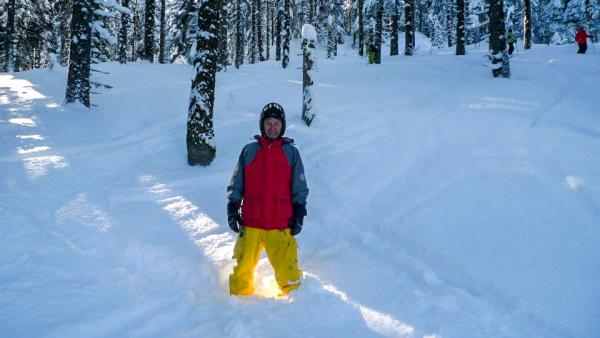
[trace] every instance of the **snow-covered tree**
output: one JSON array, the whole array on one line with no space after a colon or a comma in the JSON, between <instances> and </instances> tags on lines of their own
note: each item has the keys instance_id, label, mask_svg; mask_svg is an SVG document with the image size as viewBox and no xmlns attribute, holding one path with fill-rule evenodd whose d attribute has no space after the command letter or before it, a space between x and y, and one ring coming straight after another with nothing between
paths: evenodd
<instances>
[{"instance_id":1,"label":"snow-covered tree","mask_svg":"<svg viewBox=\"0 0 600 338\"><path fill-rule=\"evenodd\" d=\"M398 34L399 26L399 0L392 0L390 11L390 55L395 56L393 55L398 55L399 51L399 32Z\"/></svg>"},{"instance_id":2,"label":"snow-covered tree","mask_svg":"<svg viewBox=\"0 0 600 338\"><path fill-rule=\"evenodd\" d=\"M91 107L90 96L90 92L91 86L110 88L110 86L95 81L91 81L90 76L92 71L91 67L92 63L99 63L98 55L102 52L101 47L106 44L115 45L117 40L105 26L105 20L112 18L116 18L116 11L128 12L128 10L118 5L112 0L73 0L73 15L71 21L71 40L68 75L66 93L66 103L79 102L87 107Z\"/></svg>"},{"instance_id":3,"label":"snow-covered tree","mask_svg":"<svg viewBox=\"0 0 600 338\"><path fill-rule=\"evenodd\" d=\"M414 49L415 32L414 31L414 8L415 0L405 0L405 10L404 15L405 13L405 50L404 54L408 56L413 55Z\"/></svg>"},{"instance_id":4,"label":"snow-covered tree","mask_svg":"<svg viewBox=\"0 0 600 338\"><path fill-rule=\"evenodd\" d=\"M316 114L314 110L314 94L313 89L315 77L316 65L316 49L317 35L315 28L309 24L304 24L302 30L303 70L303 99L302 118L306 125L310 126Z\"/></svg>"},{"instance_id":5,"label":"snow-covered tree","mask_svg":"<svg viewBox=\"0 0 600 338\"><path fill-rule=\"evenodd\" d=\"M291 25L290 0L280 0L281 3L283 3L284 14L282 20L281 36L282 42L282 66L285 70L289 63L290 42L291 36Z\"/></svg>"},{"instance_id":6,"label":"snow-covered tree","mask_svg":"<svg viewBox=\"0 0 600 338\"><path fill-rule=\"evenodd\" d=\"M510 71L508 55L506 48L505 30L505 26L503 4L503 0L489 0L490 2L489 16L490 20L490 33L489 42L490 58L493 77L499 77L510 78Z\"/></svg>"},{"instance_id":7,"label":"snow-covered tree","mask_svg":"<svg viewBox=\"0 0 600 338\"><path fill-rule=\"evenodd\" d=\"M464 0L456 0L456 11L457 15L456 20L457 20L456 29L456 55L465 55L465 36L464 32L465 20L465 4Z\"/></svg>"},{"instance_id":8,"label":"snow-covered tree","mask_svg":"<svg viewBox=\"0 0 600 338\"><path fill-rule=\"evenodd\" d=\"M216 154L216 148L214 142L213 114L215 94L215 86L217 67L218 29L221 0L197 0L198 20L197 49L195 54L194 63L195 76L192 85L188 113L186 141L189 165L196 165L209 166Z\"/></svg>"},{"instance_id":9,"label":"snow-covered tree","mask_svg":"<svg viewBox=\"0 0 600 338\"><path fill-rule=\"evenodd\" d=\"M71 42L69 64L68 79L66 91L66 102L69 103L78 101L88 108L91 104L90 99L90 81L91 51L92 45L91 40L94 4L94 0L74 0L73 5L73 14L71 22Z\"/></svg>"},{"instance_id":10,"label":"snow-covered tree","mask_svg":"<svg viewBox=\"0 0 600 338\"><path fill-rule=\"evenodd\" d=\"M155 0L145 0L145 8L144 15L145 13L144 36L144 50L143 55L144 59L150 62L154 62L154 55L155 51L154 40L155 18L156 4Z\"/></svg>"}]
</instances>

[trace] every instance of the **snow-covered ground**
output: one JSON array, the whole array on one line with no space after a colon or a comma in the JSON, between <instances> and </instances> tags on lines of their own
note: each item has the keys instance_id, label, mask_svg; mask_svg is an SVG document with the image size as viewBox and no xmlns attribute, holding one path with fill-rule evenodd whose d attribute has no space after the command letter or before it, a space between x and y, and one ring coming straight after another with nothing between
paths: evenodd
<instances>
[{"instance_id":1,"label":"snow-covered ground","mask_svg":"<svg viewBox=\"0 0 600 338\"><path fill-rule=\"evenodd\" d=\"M318 59L317 117L310 129L301 123L301 62L294 52L289 69L282 70L275 60L218 73L215 119L217 158L209 168L187 166L184 135L192 67L142 63L101 65L114 88L92 98L98 106L92 109L63 104L66 70L61 68L0 75L0 337L591 337L600 335L600 96L600 54L576 55L574 47L536 46L511 58L512 79L492 79L484 57L486 46L471 46L464 57L454 56L452 50L430 51L422 40L416 56L384 56L382 65L369 65L346 46L335 60ZM300 263L306 274L301 288L287 297L278 299L271 269L264 258L257 271L258 295L247 298L229 297L227 284L234 238L225 221L226 187L240 150L258 130L258 110L267 102L279 101L289 113L287 135L294 138L303 158L311 191L304 231L299 235Z\"/></svg>"}]
</instances>

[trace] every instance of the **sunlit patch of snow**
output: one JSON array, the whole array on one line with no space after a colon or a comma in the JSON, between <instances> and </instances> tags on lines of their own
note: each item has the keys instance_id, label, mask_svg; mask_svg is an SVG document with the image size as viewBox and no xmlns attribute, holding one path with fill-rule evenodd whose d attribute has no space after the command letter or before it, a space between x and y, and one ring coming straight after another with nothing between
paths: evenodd
<instances>
[{"instance_id":1,"label":"sunlit patch of snow","mask_svg":"<svg viewBox=\"0 0 600 338\"><path fill-rule=\"evenodd\" d=\"M56 223L59 224L74 223L95 229L101 232L106 232L112 227L112 223L108 214L90 202L88 200L86 194L77 194L77 197L61 207L56 213Z\"/></svg>"},{"instance_id":2,"label":"sunlit patch of snow","mask_svg":"<svg viewBox=\"0 0 600 338\"><path fill-rule=\"evenodd\" d=\"M50 149L50 147L46 146L36 146L38 147L28 148L18 148L17 151L18 154L26 154L38 152L42 152Z\"/></svg>"},{"instance_id":3,"label":"sunlit patch of snow","mask_svg":"<svg viewBox=\"0 0 600 338\"><path fill-rule=\"evenodd\" d=\"M414 332L414 328L406 324L399 321L388 314L382 313L371 308L364 306L353 300L346 294L330 284L323 285L323 289L339 297L343 301L359 310L367 326L372 330L386 337L412 337ZM309 275L318 279L318 277L313 275L307 274Z\"/></svg>"},{"instance_id":4,"label":"sunlit patch of snow","mask_svg":"<svg viewBox=\"0 0 600 338\"><path fill-rule=\"evenodd\" d=\"M10 123L25 126L29 127L33 127L37 126L36 122L32 119L26 118L12 118L7 121Z\"/></svg>"},{"instance_id":5,"label":"sunlit patch of snow","mask_svg":"<svg viewBox=\"0 0 600 338\"><path fill-rule=\"evenodd\" d=\"M45 96L33 89L33 84L27 80L21 79L16 79L11 75L0 75L0 81L3 87L7 87L11 92L19 98L25 100L29 100L45 98Z\"/></svg>"},{"instance_id":6,"label":"sunlit patch of snow","mask_svg":"<svg viewBox=\"0 0 600 338\"><path fill-rule=\"evenodd\" d=\"M38 156L24 159L24 165L28 178L33 181L47 174L49 168L58 169L65 168L68 164L63 156Z\"/></svg>"},{"instance_id":7,"label":"sunlit patch of snow","mask_svg":"<svg viewBox=\"0 0 600 338\"><path fill-rule=\"evenodd\" d=\"M574 176L567 176L565 179L566 183L569 188L573 190L577 190L584 184L584 180L578 177Z\"/></svg>"},{"instance_id":8,"label":"sunlit patch of snow","mask_svg":"<svg viewBox=\"0 0 600 338\"><path fill-rule=\"evenodd\" d=\"M52 102L45 105L48 108L55 108L59 107L59 104L55 103L56 102Z\"/></svg>"}]
</instances>

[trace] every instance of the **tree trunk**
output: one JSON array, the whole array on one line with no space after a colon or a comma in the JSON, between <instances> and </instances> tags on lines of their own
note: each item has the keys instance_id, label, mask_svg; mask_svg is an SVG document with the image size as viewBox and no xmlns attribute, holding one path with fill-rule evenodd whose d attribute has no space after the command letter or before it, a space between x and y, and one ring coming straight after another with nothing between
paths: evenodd
<instances>
[{"instance_id":1,"label":"tree trunk","mask_svg":"<svg viewBox=\"0 0 600 338\"><path fill-rule=\"evenodd\" d=\"M251 19L250 44L248 54L249 52L249 63L252 64L256 63L257 49L257 17L256 0L252 0L251 3Z\"/></svg>"},{"instance_id":2,"label":"tree trunk","mask_svg":"<svg viewBox=\"0 0 600 338\"><path fill-rule=\"evenodd\" d=\"M236 48L235 67L238 68L243 64L244 56L244 39L245 29L243 24L242 26L242 20L246 20L242 14L242 0L236 0Z\"/></svg>"},{"instance_id":3,"label":"tree trunk","mask_svg":"<svg viewBox=\"0 0 600 338\"><path fill-rule=\"evenodd\" d=\"M394 0L393 11L390 18L391 21L390 24L391 31L390 36L390 56L399 55L399 50L398 46L399 42L398 23L399 18L398 17L398 0Z\"/></svg>"},{"instance_id":4,"label":"tree trunk","mask_svg":"<svg viewBox=\"0 0 600 338\"><path fill-rule=\"evenodd\" d=\"M465 0L456 0L457 12L456 38L457 39L456 44L456 55L465 55L465 36L464 32L465 12Z\"/></svg>"},{"instance_id":5,"label":"tree trunk","mask_svg":"<svg viewBox=\"0 0 600 338\"><path fill-rule=\"evenodd\" d=\"M364 53L364 17L363 19L364 13L364 0L358 0L358 6L357 10L358 10L359 32L359 47L358 45L359 56L363 57Z\"/></svg>"},{"instance_id":6,"label":"tree trunk","mask_svg":"<svg viewBox=\"0 0 600 338\"><path fill-rule=\"evenodd\" d=\"M119 33L118 41L119 51L119 62L124 65L127 61L127 49L128 41L127 42L128 35L128 14L120 13L121 19L121 25ZM129 8L129 0L123 0L121 5L125 8Z\"/></svg>"},{"instance_id":7,"label":"tree trunk","mask_svg":"<svg viewBox=\"0 0 600 338\"><path fill-rule=\"evenodd\" d=\"M289 0L284 0L284 12L282 32L283 36L282 57L282 66L284 69L288 67L289 61L290 42L291 36L291 20L289 11L290 7Z\"/></svg>"},{"instance_id":8,"label":"tree trunk","mask_svg":"<svg viewBox=\"0 0 600 338\"><path fill-rule=\"evenodd\" d=\"M197 47L194 59L195 78L192 83L191 97L188 112L187 133L186 140L188 155L188 165L194 165L209 166L215 157L216 153L214 142L213 113L215 93L215 86L217 66L218 30L221 0L201 0L198 11L198 22Z\"/></svg>"},{"instance_id":9,"label":"tree trunk","mask_svg":"<svg viewBox=\"0 0 600 338\"><path fill-rule=\"evenodd\" d=\"M531 47L532 30L531 23L531 0L524 0L524 49L530 49Z\"/></svg>"},{"instance_id":10,"label":"tree trunk","mask_svg":"<svg viewBox=\"0 0 600 338\"><path fill-rule=\"evenodd\" d=\"M145 23L144 46L144 58L150 62L154 61L154 25L155 6L156 8L155 0L146 0L145 5Z\"/></svg>"},{"instance_id":11,"label":"tree trunk","mask_svg":"<svg viewBox=\"0 0 600 338\"><path fill-rule=\"evenodd\" d=\"M489 23L490 33L489 42L490 58L492 65L492 73L494 77L499 77L510 78L510 71L507 51L506 50L506 46L504 20L503 0L489 0L490 7L489 8Z\"/></svg>"},{"instance_id":12,"label":"tree trunk","mask_svg":"<svg viewBox=\"0 0 600 338\"><path fill-rule=\"evenodd\" d=\"M14 72L14 65L16 42L17 38L16 33L15 21L16 7L16 0L9 0L7 4L7 24L5 44L5 62L3 71L8 72Z\"/></svg>"},{"instance_id":13,"label":"tree trunk","mask_svg":"<svg viewBox=\"0 0 600 338\"><path fill-rule=\"evenodd\" d=\"M303 50L303 98L302 119L309 127L315 117L313 95L313 87L314 83L313 78L313 74L315 66L316 56L315 49L316 45L316 41L303 36L302 48ZM311 27L314 31L314 27ZM303 27L303 33L305 30Z\"/></svg>"},{"instance_id":14,"label":"tree trunk","mask_svg":"<svg viewBox=\"0 0 600 338\"><path fill-rule=\"evenodd\" d=\"M77 101L90 108L90 77L91 55L91 41L92 31L91 27L92 19L92 0L76 0L73 4L73 11L71 23L71 39L69 65L65 102L70 103Z\"/></svg>"},{"instance_id":15,"label":"tree trunk","mask_svg":"<svg viewBox=\"0 0 600 338\"><path fill-rule=\"evenodd\" d=\"M256 9L257 15L256 19L257 19L256 27L257 33L257 41L259 61L263 61L265 60L264 56L263 35L263 19L262 0L256 0Z\"/></svg>"},{"instance_id":16,"label":"tree trunk","mask_svg":"<svg viewBox=\"0 0 600 338\"><path fill-rule=\"evenodd\" d=\"M159 43L159 48L158 59L159 63L163 64L166 62L165 55L165 47L166 41L165 43L166 23L165 17L166 15L166 2L165 0L161 0L160 24Z\"/></svg>"},{"instance_id":17,"label":"tree trunk","mask_svg":"<svg viewBox=\"0 0 600 338\"><path fill-rule=\"evenodd\" d=\"M383 23L383 8L384 0L378 0L376 6L376 18L375 33L374 42L375 46L374 63L377 64L381 64L381 53L382 45Z\"/></svg>"},{"instance_id":18,"label":"tree trunk","mask_svg":"<svg viewBox=\"0 0 600 338\"><path fill-rule=\"evenodd\" d=\"M409 56L413 55L414 49L414 1L416 0L407 0L405 4L405 55Z\"/></svg>"},{"instance_id":19,"label":"tree trunk","mask_svg":"<svg viewBox=\"0 0 600 338\"><path fill-rule=\"evenodd\" d=\"M270 58L270 46L272 35L272 12L270 4L271 4L270 0L267 0L265 4L266 8L266 25L265 48L266 46L265 55L265 60L269 60Z\"/></svg>"},{"instance_id":20,"label":"tree trunk","mask_svg":"<svg viewBox=\"0 0 600 338\"><path fill-rule=\"evenodd\" d=\"M283 4L282 4L284 0L276 0L277 2L277 18L275 35L276 43L276 61L280 61L281 59L281 52L282 32L282 23L284 19L284 13Z\"/></svg>"}]
</instances>

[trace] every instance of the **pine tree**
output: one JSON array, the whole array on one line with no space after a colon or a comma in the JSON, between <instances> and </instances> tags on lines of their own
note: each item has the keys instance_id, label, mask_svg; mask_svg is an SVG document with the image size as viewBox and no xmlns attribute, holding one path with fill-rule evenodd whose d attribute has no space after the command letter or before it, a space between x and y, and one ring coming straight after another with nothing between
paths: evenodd
<instances>
[{"instance_id":1,"label":"pine tree","mask_svg":"<svg viewBox=\"0 0 600 338\"><path fill-rule=\"evenodd\" d=\"M316 30L311 24L304 24L302 30L303 70L303 98L302 119L309 127L316 114L314 110L314 95L313 91L314 81L314 70L316 67L316 55L315 51L316 47Z\"/></svg>"},{"instance_id":2,"label":"pine tree","mask_svg":"<svg viewBox=\"0 0 600 338\"><path fill-rule=\"evenodd\" d=\"M465 36L464 32L465 18L465 4L464 0L456 0L457 17L456 34L456 55L465 55Z\"/></svg>"},{"instance_id":3,"label":"pine tree","mask_svg":"<svg viewBox=\"0 0 600 338\"><path fill-rule=\"evenodd\" d=\"M531 26L531 0L524 0L525 9L524 22L524 49L530 49L531 47L531 39L532 35Z\"/></svg>"},{"instance_id":4,"label":"pine tree","mask_svg":"<svg viewBox=\"0 0 600 338\"><path fill-rule=\"evenodd\" d=\"M358 31L359 37L359 56L363 57L364 53L365 36L364 21L364 0L358 0L358 4L357 8L358 14L359 33Z\"/></svg>"},{"instance_id":5,"label":"pine tree","mask_svg":"<svg viewBox=\"0 0 600 338\"><path fill-rule=\"evenodd\" d=\"M256 40L257 46L258 58L261 62L265 60L264 54L263 35L263 20L264 14L262 8L262 0L255 0L256 6L256 30L257 42Z\"/></svg>"},{"instance_id":6,"label":"pine tree","mask_svg":"<svg viewBox=\"0 0 600 338\"><path fill-rule=\"evenodd\" d=\"M228 62L228 34L227 15L227 11L228 5L227 0L221 0L220 3L219 14L218 37L218 44L217 71L220 71L226 69Z\"/></svg>"},{"instance_id":7,"label":"pine tree","mask_svg":"<svg viewBox=\"0 0 600 338\"><path fill-rule=\"evenodd\" d=\"M381 64L381 56L383 29L383 0L377 0L375 11L376 21L374 35L375 54L374 60L375 64Z\"/></svg>"},{"instance_id":8,"label":"pine tree","mask_svg":"<svg viewBox=\"0 0 600 338\"><path fill-rule=\"evenodd\" d=\"M289 61L290 42L291 36L291 29L290 24L291 26L290 9L289 0L282 0L284 7L284 12L282 26L282 33L281 31L282 37L282 66L284 69L288 67Z\"/></svg>"},{"instance_id":9,"label":"pine tree","mask_svg":"<svg viewBox=\"0 0 600 338\"><path fill-rule=\"evenodd\" d=\"M154 55L155 51L154 46L154 32L155 24L154 20L156 5L155 0L145 0L145 6L144 45L144 49L143 56L144 54L144 59L150 62L154 62Z\"/></svg>"},{"instance_id":10,"label":"pine tree","mask_svg":"<svg viewBox=\"0 0 600 338\"><path fill-rule=\"evenodd\" d=\"M4 65L3 72L13 72L15 69L14 65L15 61L16 48L17 36L15 24L16 6L16 0L8 0L6 13L7 17L6 21L7 25L4 41Z\"/></svg>"},{"instance_id":11,"label":"pine tree","mask_svg":"<svg viewBox=\"0 0 600 338\"><path fill-rule=\"evenodd\" d=\"M196 48L196 40L198 12L194 4L194 0L179 0L171 3L170 6L168 24L169 27L167 36L169 55L169 62L188 63L193 63L194 56Z\"/></svg>"},{"instance_id":12,"label":"pine tree","mask_svg":"<svg viewBox=\"0 0 600 338\"><path fill-rule=\"evenodd\" d=\"M86 107L90 107L90 78L91 56L91 41L92 29L91 27L93 14L93 0L74 0L73 5L73 14L71 22L71 38L70 55L67 86L66 91L66 102L71 103L77 101L81 103Z\"/></svg>"},{"instance_id":13,"label":"pine tree","mask_svg":"<svg viewBox=\"0 0 600 338\"><path fill-rule=\"evenodd\" d=\"M218 28L221 0L197 0L198 18L197 48L194 60L195 77L192 83L191 97L188 112L187 133L186 140L189 165L209 166L215 157L216 151L214 143L213 111L214 107L216 73L217 69Z\"/></svg>"},{"instance_id":14,"label":"pine tree","mask_svg":"<svg viewBox=\"0 0 600 338\"><path fill-rule=\"evenodd\" d=\"M164 64L166 61L165 51L166 45L166 40L165 42L166 36L166 0L160 0L161 4L160 17L159 40L159 44L158 59L159 63Z\"/></svg>"},{"instance_id":15,"label":"pine tree","mask_svg":"<svg viewBox=\"0 0 600 338\"><path fill-rule=\"evenodd\" d=\"M282 36L282 32L283 24L285 13L284 4L284 0L277 0L277 18L275 34L276 44L276 61L281 61Z\"/></svg>"},{"instance_id":16,"label":"pine tree","mask_svg":"<svg viewBox=\"0 0 600 338\"><path fill-rule=\"evenodd\" d=\"M124 65L127 61L128 32L130 14L121 13L121 26L119 32L118 49L119 47L119 62ZM122 0L122 5L125 9L129 9L129 0Z\"/></svg>"},{"instance_id":17,"label":"pine tree","mask_svg":"<svg viewBox=\"0 0 600 338\"><path fill-rule=\"evenodd\" d=\"M393 5L391 9L392 11L390 17L390 30L391 28L390 37L390 56L399 55L399 36L398 29L399 21L398 9L399 7L398 0L393 0Z\"/></svg>"},{"instance_id":18,"label":"pine tree","mask_svg":"<svg viewBox=\"0 0 600 338\"><path fill-rule=\"evenodd\" d=\"M236 0L236 8L235 13L236 17L235 22L236 28L235 37L236 41L235 62L235 67L238 68L242 65L244 61L245 42L245 38L246 24L245 26L246 19L245 11L246 6L243 0Z\"/></svg>"},{"instance_id":19,"label":"pine tree","mask_svg":"<svg viewBox=\"0 0 600 338\"><path fill-rule=\"evenodd\" d=\"M489 45L492 73L494 77L499 77L510 78L510 71L507 51L506 50L506 46L504 20L503 0L489 0L490 7L489 8L490 32Z\"/></svg>"},{"instance_id":20,"label":"pine tree","mask_svg":"<svg viewBox=\"0 0 600 338\"><path fill-rule=\"evenodd\" d=\"M413 55L414 47L414 6L415 0L406 0L405 5L405 55L409 56Z\"/></svg>"}]
</instances>

